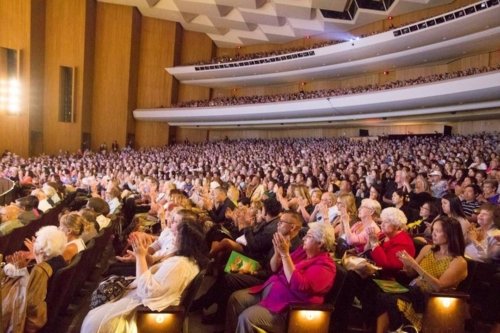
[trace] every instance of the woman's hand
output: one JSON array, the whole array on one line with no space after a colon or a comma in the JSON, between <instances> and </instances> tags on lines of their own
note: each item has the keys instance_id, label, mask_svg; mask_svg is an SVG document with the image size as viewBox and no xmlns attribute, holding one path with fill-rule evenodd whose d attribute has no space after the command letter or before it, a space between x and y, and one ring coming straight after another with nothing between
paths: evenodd
<instances>
[{"instance_id":1,"label":"woman's hand","mask_svg":"<svg viewBox=\"0 0 500 333\"><path fill-rule=\"evenodd\" d=\"M367 243L369 249L373 249L375 247L379 244L378 240L378 236L375 228L373 227L368 227L366 230L369 239Z\"/></svg>"},{"instance_id":2,"label":"woman's hand","mask_svg":"<svg viewBox=\"0 0 500 333\"><path fill-rule=\"evenodd\" d=\"M26 252L22 251L16 251L12 256L12 262L15 266L16 268L20 269L26 267L27 267L27 265L30 260L29 256Z\"/></svg>"},{"instance_id":3,"label":"woman's hand","mask_svg":"<svg viewBox=\"0 0 500 333\"><path fill-rule=\"evenodd\" d=\"M288 237L282 235L278 232L276 232L273 236L273 244L275 252L279 253L280 257L285 257L289 255L290 245L290 241Z\"/></svg>"},{"instance_id":4,"label":"woman's hand","mask_svg":"<svg viewBox=\"0 0 500 333\"><path fill-rule=\"evenodd\" d=\"M148 248L150 244L150 239L149 237L145 237L143 234L139 233L135 233L130 236L130 242L132 246L134 253L136 257L145 257L147 254Z\"/></svg>"},{"instance_id":5,"label":"woman's hand","mask_svg":"<svg viewBox=\"0 0 500 333\"><path fill-rule=\"evenodd\" d=\"M413 257L408 254L404 249L403 251L396 252L396 255L401 262L403 263L404 269L409 268L414 269L418 264L413 258Z\"/></svg>"},{"instance_id":6,"label":"woman's hand","mask_svg":"<svg viewBox=\"0 0 500 333\"><path fill-rule=\"evenodd\" d=\"M33 251L33 244L35 240L35 237L30 238L32 239L26 238L25 238L24 243L25 247L29 250L28 251L32 253Z\"/></svg>"}]
</instances>

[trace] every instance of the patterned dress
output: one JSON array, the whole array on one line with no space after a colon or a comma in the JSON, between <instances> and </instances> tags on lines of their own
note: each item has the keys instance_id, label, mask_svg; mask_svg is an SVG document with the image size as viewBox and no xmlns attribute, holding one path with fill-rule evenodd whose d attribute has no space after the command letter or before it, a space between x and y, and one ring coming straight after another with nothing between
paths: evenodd
<instances>
[{"instance_id":1,"label":"patterned dress","mask_svg":"<svg viewBox=\"0 0 500 333\"><path fill-rule=\"evenodd\" d=\"M435 256L435 252L430 250L420 262L420 266L428 273L437 279L439 279L443 273L447 270L454 257L448 256L438 259ZM416 311L413 306L413 303L407 300L402 299L398 299L397 303L397 307L410 322L420 331L422 328L422 320L423 314ZM420 277L418 277L410 284L413 284L418 279L422 280L418 287L425 294L432 291L432 286Z\"/></svg>"}]
</instances>

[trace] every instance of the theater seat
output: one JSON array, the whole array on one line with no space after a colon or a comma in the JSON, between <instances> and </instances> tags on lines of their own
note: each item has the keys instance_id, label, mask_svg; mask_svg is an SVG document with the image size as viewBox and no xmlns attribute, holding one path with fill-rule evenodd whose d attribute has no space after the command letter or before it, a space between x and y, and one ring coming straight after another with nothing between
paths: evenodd
<instances>
[{"instance_id":1,"label":"theater seat","mask_svg":"<svg viewBox=\"0 0 500 333\"><path fill-rule=\"evenodd\" d=\"M180 304L177 306L171 306L159 311L154 311L145 306L142 306L137 309L136 316L138 331L142 333L155 333L159 332L164 333L170 333L188 332L188 324L187 315L197 293L203 281L205 274L205 270L201 270L191 282L182 295Z\"/></svg>"},{"instance_id":2,"label":"theater seat","mask_svg":"<svg viewBox=\"0 0 500 333\"><path fill-rule=\"evenodd\" d=\"M347 270L341 265L336 263L336 274L333 286L330 291L326 294L324 304L320 305L291 305L289 309L287 327L287 333L295 333L309 331L317 333L337 332L341 332L343 326L342 318L337 318L336 314L343 308L350 306L349 302L350 300L347 293L348 288L347 284L349 283Z\"/></svg>"}]
</instances>

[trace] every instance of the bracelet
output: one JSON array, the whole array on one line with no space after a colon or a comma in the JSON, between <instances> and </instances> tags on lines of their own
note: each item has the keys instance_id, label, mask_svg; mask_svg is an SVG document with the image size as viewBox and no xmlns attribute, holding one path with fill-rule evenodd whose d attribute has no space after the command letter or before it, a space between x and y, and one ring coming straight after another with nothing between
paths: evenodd
<instances>
[{"instance_id":1,"label":"bracelet","mask_svg":"<svg viewBox=\"0 0 500 333\"><path fill-rule=\"evenodd\" d=\"M281 255L280 253L280 255L282 259L285 258L290 257L290 254L288 253L284 255Z\"/></svg>"}]
</instances>

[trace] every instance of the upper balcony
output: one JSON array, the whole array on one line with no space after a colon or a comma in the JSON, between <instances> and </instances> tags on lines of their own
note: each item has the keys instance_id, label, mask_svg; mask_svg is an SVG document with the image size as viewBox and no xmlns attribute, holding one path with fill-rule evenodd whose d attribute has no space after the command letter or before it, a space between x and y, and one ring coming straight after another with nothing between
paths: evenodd
<instances>
[{"instance_id":1,"label":"upper balcony","mask_svg":"<svg viewBox=\"0 0 500 333\"><path fill-rule=\"evenodd\" d=\"M292 82L319 80L401 67L426 64L477 53L495 50L500 47L500 6L498 0L484 0L453 11L390 31L359 39L354 38L347 42L289 54L257 59L206 65L186 66L167 68L168 72L184 84L212 87L238 87L254 85L282 84Z\"/></svg>"}]
</instances>

